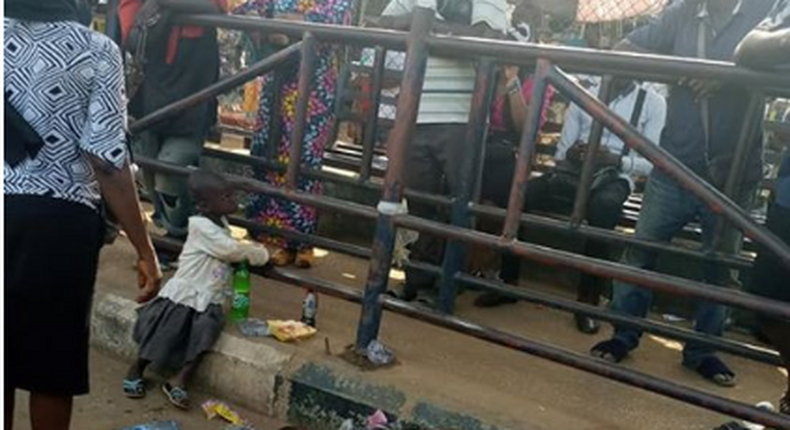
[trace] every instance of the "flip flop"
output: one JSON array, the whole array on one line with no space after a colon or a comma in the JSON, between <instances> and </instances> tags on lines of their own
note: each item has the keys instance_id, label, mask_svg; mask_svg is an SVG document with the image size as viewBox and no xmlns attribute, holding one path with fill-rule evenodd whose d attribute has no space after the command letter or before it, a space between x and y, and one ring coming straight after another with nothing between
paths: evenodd
<instances>
[{"instance_id":1,"label":"flip flop","mask_svg":"<svg viewBox=\"0 0 790 430\"><path fill-rule=\"evenodd\" d=\"M735 374L725 363L715 356L714 356L704 358L696 368L692 368L694 371L704 378L722 387L735 387L737 378Z\"/></svg>"},{"instance_id":2,"label":"flip flop","mask_svg":"<svg viewBox=\"0 0 790 430\"><path fill-rule=\"evenodd\" d=\"M162 390L167 397L170 402L179 409L188 410L190 405L188 392L184 389L180 387L175 387L168 383L164 383L162 386Z\"/></svg>"},{"instance_id":3,"label":"flip flop","mask_svg":"<svg viewBox=\"0 0 790 430\"><path fill-rule=\"evenodd\" d=\"M609 339L611 340L604 341L597 344L591 349L591 355L611 363L615 364L619 363L628 356L629 352L630 352L628 348L622 341L615 339Z\"/></svg>"},{"instance_id":4,"label":"flip flop","mask_svg":"<svg viewBox=\"0 0 790 430\"><path fill-rule=\"evenodd\" d=\"M122 385L124 394L127 398L134 399L140 399L146 396L145 382L141 377L139 379L129 380L131 379L124 379Z\"/></svg>"}]
</instances>

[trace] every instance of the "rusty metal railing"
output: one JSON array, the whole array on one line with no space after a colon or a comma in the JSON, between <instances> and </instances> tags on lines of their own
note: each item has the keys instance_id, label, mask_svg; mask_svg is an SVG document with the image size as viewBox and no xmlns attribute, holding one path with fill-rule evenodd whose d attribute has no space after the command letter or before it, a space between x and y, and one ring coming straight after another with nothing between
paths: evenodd
<instances>
[{"instance_id":1,"label":"rusty metal railing","mask_svg":"<svg viewBox=\"0 0 790 430\"><path fill-rule=\"evenodd\" d=\"M782 318L790 318L790 305L701 283L523 242L516 239L517 228L543 225L600 240L626 243L650 249L675 252L737 267L748 265L742 258L719 253L682 250L666 245L641 242L616 233L581 225L593 163L586 162L573 216L567 224L521 213L537 137L540 113L546 86L552 85L599 121L596 130L608 129L708 205L712 211L775 254L790 267L790 248L756 223L724 193L709 185L661 148L649 141L570 79L559 69L671 82L677 76L713 78L749 86L769 95L790 93L790 76L751 71L725 63L616 53L588 52L582 50L430 35L433 12L417 8L410 33L228 16L180 16L176 21L190 24L288 34L302 41L198 93L135 122L130 129L136 133L165 118L204 101L293 59L298 51L303 59L299 71L298 119L305 116L314 43L333 43L380 47L378 57L386 49L407 50L396 119L387 141L388 164L378 208L297 191L296 180L300 174L326 180L339 180L321 171L302 171L300 145L293 145L289 166L276 166L270 160L212 152L216 156L253 165L286 170L288 181L283 189L253 179L226 175L239 190L282 198L321 209L376 220L376 235L370 249L296 232L279 232L245 219L234 219L234 223L325 246L370 260L366 289L361 293L340 285L281 270L265 274L293 284L309 285L320 292L363 304L357 332L357 347L361 349L378 336L383 310L397 312L423 321L712 410L775 427L790 428L790 419L754 407L509 334L448 315L453 308L457 283L472 284L524 299L685 340L700 341L716 348L775 365L777 354L758 350L742 343L710 337L648 321L613 315L600 309L473 278L461 273L465 244L480 244L548 265L555 265L637 284L650 289L722 303ZM453 199L408 191L404 184L404 163L414 130L428 55L431 51L454 56L481 58L465 141L459 190ZM486 118L496 62L536 65L534 89L507 212L473 203L474 191L480 179L479 165L483 152ZM395 237L398 228L407 228L450 240L442 267L411 263L441 276L441 313L429 311L385 296ZM400 213L394 209L406 195L452 207L452 225L448 225ZM470 230L472 215L504 218L505 224L501 237ZM189 169L138 157L142 168L182 175L190 173ZM375 190L377 186L368 182L370 156L365 155L360 186ZM304 121L297 121L292 137L298 143L304 134ZM749 143L748 121L736 151L744 151ZM743 169L732 170L728 183L737 184ZM374 139L365 136L365 151L370 154ZM162 246L178 246L159 239Z\"/></svg>"}]
</instances>

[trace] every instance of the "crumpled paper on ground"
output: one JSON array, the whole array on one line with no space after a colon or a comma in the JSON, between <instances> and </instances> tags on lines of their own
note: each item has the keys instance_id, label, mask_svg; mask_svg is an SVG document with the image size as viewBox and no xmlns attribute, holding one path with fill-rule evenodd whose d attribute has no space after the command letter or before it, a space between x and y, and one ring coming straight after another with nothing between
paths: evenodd
<instances>
[{"instance_id":1,"label":"crumpled paper on ground","mask_svg":"<svg viewBox=\"0 0 790 430\"><path fill-rule=\"evenodd\" d=\"M415 231L402 228L398 228L396 234L392 260L395 267L401 269L408 263L410 254L409 246L417 241L419 237L419 233ZM403 199L400 205L395 204L386 210L390 214L408 214L408 203L406 199ZM379 208L380 213L382 211L382 207L380 203Z\"/></svg>"},{"instance_id":2,"label":"crumpled paper on ground","mask_svg":"<svg viewBox=\"0 0 790 430\"><path fill-rule=\"evenodd\" d=\"M395 354L379 341L374 339L368 345L366 349L366 356L370 362L378 366L382 366L390 364L395 360Z\"/></svg>"}]
</instances>

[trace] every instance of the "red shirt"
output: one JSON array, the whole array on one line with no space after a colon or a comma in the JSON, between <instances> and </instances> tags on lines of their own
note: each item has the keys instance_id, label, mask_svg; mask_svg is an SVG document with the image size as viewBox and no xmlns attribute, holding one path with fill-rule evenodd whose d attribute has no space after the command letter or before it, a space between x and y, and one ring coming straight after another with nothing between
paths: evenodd
<instances>
[{"instance_id":1,"label":"red shirt","mask_svg":"<svg viewBox=\"0 0 790 430\"><path fill-rule=\"evenodd\" d=\"M204 33L204 28L197 26L173 26L169 37L166 58L166 63L170 65L174 61L178 46L178 43L181 38L200 38ZM133 25L136 16L143 4L144 0L121 0L118 9L119 19L121 24L122 40L125 41ZM213 1L222 12L226 13L228 9L227 0L206 0Z\"/></svg>"}]
</instances>

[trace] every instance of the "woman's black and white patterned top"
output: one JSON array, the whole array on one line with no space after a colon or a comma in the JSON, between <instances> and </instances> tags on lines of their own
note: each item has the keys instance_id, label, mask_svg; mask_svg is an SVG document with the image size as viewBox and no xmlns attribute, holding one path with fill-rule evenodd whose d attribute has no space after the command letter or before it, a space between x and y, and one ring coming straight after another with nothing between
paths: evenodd
<instances>
[{"instance_id":1,"label":"woman's black and white patterned top","mask_svg":"<svg viewBox=\"0 0 790 430\"><path fill-rule=\"evenodd\" d=\"M81 203L96 209L100 196L99 188L88 155L93 156L117 168L122 167L128 158L125 136L126 110L123 69L119 49L110 39L75 22L40 23L4 18L4 90L10 102L42 138L45 144L33 161L27 158L13 168L6 162L4 172L4 194L9 195L41 195Z\"/></svg>"}]
</instances>

